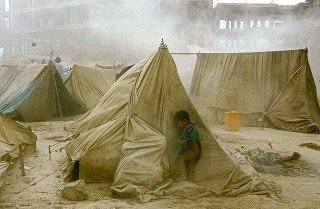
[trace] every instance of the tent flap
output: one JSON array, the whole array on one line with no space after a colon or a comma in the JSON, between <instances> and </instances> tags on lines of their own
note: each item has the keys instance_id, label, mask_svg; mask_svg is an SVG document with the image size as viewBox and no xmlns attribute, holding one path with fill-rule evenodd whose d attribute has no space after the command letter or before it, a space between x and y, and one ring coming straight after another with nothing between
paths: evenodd
<instances>
[{"instance_id":1,"label":"tent flap","mask_svg":"<svg viewBox=\"0 0 320 209\"><path fill-rule=\"evenodd\" d=\"M129 194L139 194L140 197L145 193L143 192L152 190L154 186L163 182L169 175L169 166L167 156L165 155L166 145L166 138L161 134L147 125L146 123L133 116L128 120L124 142L122 146L122 156L115 174L112 190L122 195Z\"/></svg>"}]
</instances>

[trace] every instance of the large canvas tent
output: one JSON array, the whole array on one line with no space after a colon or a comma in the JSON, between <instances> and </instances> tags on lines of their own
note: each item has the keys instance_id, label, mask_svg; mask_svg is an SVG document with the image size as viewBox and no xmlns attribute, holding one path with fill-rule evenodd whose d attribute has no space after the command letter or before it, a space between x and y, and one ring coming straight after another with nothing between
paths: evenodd
<instances>
[{"instance_id":1,"label":"large canvas tent","mask_svg":"<svg viewBox=\"0 0 320 209\"><path fill-rule=\"evenodd\" d=\"M86 109L73 98L65 87L61 77L53 65L41 65L37 66L33 65L26 65L24 66L18 66L4 67L0 69L0 112L17 119L30 122L33 121L44 121L83 113Z\"/></svg>"},{"instance_id":2,"label":"large canvas tent","mask_svg":"<svg viewBox=\"0 0 320 209\"><path fill-rule=\"evenodd\" d=\"M1 113L0 114L0 188L3 182L3 178L11 162L20 154L26 155L30 154L35 151L37 138L32 132L31 130L24 127L16 122L15 122ZM22 149L22 153L20 153L19 148L19 144Z\"/></svg>"},{"instance_id":3,"label":"large canvas tent","mask_svg":"<svg viewBox=\"0 0 320 209\"><path fill-rule=\"evenodd\" d=\"M232 110L239 112L241 125L250 126L257 126L261 125L269 127L276 127L283 130L301 132L314 132L319 131L320 119L320 110L317 96L315 83L310 68L307 55L307 49L267 52L245 53L225 53L203 54L198 55L191 88L191 97L203 117L210 122L218 121L223 122L225 112Z\"/></svg>"},{"instance_id":4,"label":"large canvas tent","mask_svg":"<svg viewBox=\"0 0 320 209\"><path fill-rule=\"evenodd\" d=\"M115 77L118 71L113 69L106 69L94 68L76 65L75 64L71 70L71 74L66 78L64 82L66 87L72 96L81 104L91 109L111 87L115 81Z\"/></svg>"},{"instance_id":5,"label":"large canvas tent","mask_svg":"<svg viewBox=\"0 0 320 209\"><path fill-rule=\"evenodd\" d=\"M65 179L70 180L79 178L89 182L113 181L112 190L123 196L135 194L143 201L148 201L154 194L163 194L163 189L170 184L169 180L176 165L172 153L173 146L178 135L176 124L173 119L175 113L180 110L185 110L189 112L192 119L199 128L203 152L202 157L196 165L195 179L198 184L205 185L207 189L219 195L228 195L232 196L248 192L266 192L268 188L274 188L260 178L256 171L243 159L240 163L234 156L235 152L230 152L222 146L217 137L213 135L202 120L189 98L179 78L175 64L166 46L162 44L158 51L146 60L139 62L118 80L95 107L87 116L76 122L77 129L71 142L67 145L66 150L71 162L65 169Z\"/></svg>"}]
</instances>

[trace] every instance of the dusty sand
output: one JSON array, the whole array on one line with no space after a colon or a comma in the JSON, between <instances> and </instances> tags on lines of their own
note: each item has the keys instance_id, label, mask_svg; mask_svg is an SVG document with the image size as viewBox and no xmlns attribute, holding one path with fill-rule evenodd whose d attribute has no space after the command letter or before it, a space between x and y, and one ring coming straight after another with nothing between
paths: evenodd
<instances>
[{"instance_id":1,"label":"dusty sand","mask_svg":"<svg viewBox=\"0 0 320 209\"><path fill-rule=\"evenodd\" d=\"M232 148L237 148L243 145L248 149L259 148L270 152L270 148L266 143L270 141L273 146L272 151L282 152L286 151L290 152L295 151L299 152L302 156L300 160L309 164L317 170L316 174L305 175L301 176L297 175L289 176L266 174L260 174L271 181L277 182L282 188L282 203L271 198L261 195L250 195L232 198L228 197L220 197L210 196L194 200L185 199L177 197L163 197L148 203L141 203L136 199L122 199L113 194L110 189L111 183L87 184L86 188L90 197L88 201L78 202L70 201L61 197L60 192L65 183L62 178L62 172L61 170L66 162L66 155L64 150L60 151L68 142L61 142L57 144L56 136L67 138L69 134L63 130L64 124L70 122L48 122L44 123L36 123L30 124L38 138L37 147L37 151L26 159L25 165L31 168L26 170L26 176L22 178L19 168L19 164L17 161L13 164L6 177L3 185L0 191L0 208L116 208L230 208L320 208L320 151L312 150L307 148L299 147L298 145L305 142L312 142L320 144L320 135L316 135L287 132L269 129L260 130L257 128L243 128L238 132L226 132L221 125L212 127L213 131L222 137L226 146ZM51 159L49 161L48 146L56 144L52 148ZM31 184L43 178L45 179L33 185Z\"/></svg>"}]
</instances>

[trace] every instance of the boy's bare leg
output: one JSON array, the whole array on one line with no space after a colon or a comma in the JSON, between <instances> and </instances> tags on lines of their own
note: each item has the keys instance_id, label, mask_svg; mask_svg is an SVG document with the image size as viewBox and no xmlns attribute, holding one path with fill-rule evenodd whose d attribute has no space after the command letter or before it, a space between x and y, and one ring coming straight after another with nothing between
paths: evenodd
<instances>
[{"instance_id":1,"label":"boy's bare leg","mask_svg":"<svg viewBox=\"0 0 320 209\"><path fill-rule=\"evenodd\" d=\"M192 159L186 162L186 173L187 181L192 182L194 181L194 164L195 158Z\"/></svg>"},{"instance_id":2,"label":"boy's bare leg","mask_svg":"<svg viewBox=\"0 0 320 209\"><path fill-rule=\"evenodd\" d=\"M184 151L181 155L178 160L178 166L179 178L178 176L177 181L180 180L185 180L191 177L189 177L189 172L190 174L192 179L193 171L193 165L195 158L197 154L198 153L194 153L193 150L189 149L189 150ZM191 166L192 166L191 168L189 164L193 164ZM190 168L192 172L190 173ZM191 161L191 163L188 162Z\"/></svg>"},{"instance_id":3,"label":"boy's bare leg","mask_svg":"<svg viewBox=\"0 0 320 209\"><path fill-rule=\"evenodd\" d=\"M178 178L177 176L176 181L182 181L186 180L185 169L185 163L182 158L179 158L178 161Z\"/></svg>"},{"instance_id":4,"label":"boy's bare leg","mask_svg":"<svg viewBox=\"0 0 320 209\"><path fill-rule=\"evenodd\" d=\"M179 181L186 180L186 176L188 180L189 181L193 181L194 175L194 162L199 153L198 144L197 146L196 142L191 143L191 147L183 152L181 154L178 159L177 165L178 171L178 176L175 181Z\"/></svg>"}]
</instances>

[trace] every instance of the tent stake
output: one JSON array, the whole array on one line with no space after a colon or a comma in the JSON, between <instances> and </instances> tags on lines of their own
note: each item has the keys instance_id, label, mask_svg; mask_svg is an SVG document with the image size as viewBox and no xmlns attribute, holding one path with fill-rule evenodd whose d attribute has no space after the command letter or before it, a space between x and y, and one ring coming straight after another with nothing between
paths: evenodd
<instances>
[{"instance_id":1,"label":"tent stake","mask_svg":"<svg viewBox=\"0 0 320 209\"><path fill-rule=\"evenodd\" d=\"M23 154L22 147L23 146L19 145L19 150L20 164L20 168L22 175L23 176L27 175L25 173L24 162L24 158Z\"/></svg>"},{"instance_id":2,"label":"tent stake","mask_svg":"<svg viewBox=\"0 0 320 209\"><path fill-rule=\"evenodd\" d=\"M49 160L51 160L51 145L48 146L49 156Z\"/></svg>"}]
</instances>

